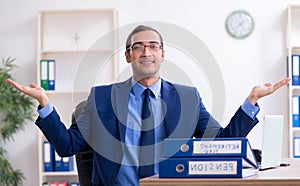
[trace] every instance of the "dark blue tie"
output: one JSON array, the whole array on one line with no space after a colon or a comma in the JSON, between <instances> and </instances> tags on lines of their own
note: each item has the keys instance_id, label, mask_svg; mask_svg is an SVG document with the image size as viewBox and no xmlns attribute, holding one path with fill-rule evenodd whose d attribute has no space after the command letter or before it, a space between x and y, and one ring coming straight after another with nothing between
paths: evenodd
<instances>
[{"instance_id":1,"label":"dark blue tie","mask_svg":"<svg viewBox=\"0 0 300 186\"><path fill-rule=\"evenodd\" d=\"M139 170L139 174L140 178L148 177L149 176L154 175L154 146L153 148L154 142L154 121L153 112L151 115L150 106L150 98L151 94L153 94L150 89L148 89L148 88L144 90L144 96L142 110L141 134L140 145L140 155L139 164L140 162Z\"/></svg>"}]
</instances>

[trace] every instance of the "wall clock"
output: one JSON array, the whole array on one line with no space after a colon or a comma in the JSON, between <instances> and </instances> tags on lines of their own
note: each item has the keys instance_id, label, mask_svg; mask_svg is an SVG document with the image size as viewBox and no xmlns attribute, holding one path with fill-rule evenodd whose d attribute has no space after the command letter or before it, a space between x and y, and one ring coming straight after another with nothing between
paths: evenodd
<instances>
[{"instance_id":1,"label":"wall clock","mask_svg":"<svg viewBox=\"0 0 300 186\"><path fill-rule=\"evenodd\" d=\"M227 16L225 24L228 34L237 39L242 39L248 37L253 31L255 26L253 17L246 11L244 10L236 10Z\"/></svg>"}]
</instances>

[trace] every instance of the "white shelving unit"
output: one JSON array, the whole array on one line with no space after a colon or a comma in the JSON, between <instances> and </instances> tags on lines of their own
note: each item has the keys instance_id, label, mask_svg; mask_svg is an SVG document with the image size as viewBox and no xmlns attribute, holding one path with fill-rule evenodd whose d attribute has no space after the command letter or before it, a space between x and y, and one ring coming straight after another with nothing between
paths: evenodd
<instances>
[{"instance_id":1,"label":"white shelving unit","mask_svg":"<svg viewBox=\"0 0 300 186\"><path fill-rule=\"evenodd\" d=\"M50 91L46 91L51 102L59 113L63 122L66 124L71 124L71 115L76 105L81 101L86 99L89 93L91 87L95 84L105 84L113 82L117 74L118 70L116 50L117 36L111 32L117 28L117 13L115 9L95 9L91 10L60 10L42 11L38 12L37 49L37 81L40 86L40 59L54 59L56 66L55 90ZM42 142L47 139L40 132L39 139L38 155L39 159L39 186L44 182L57 181L78 181L77 171L67 172L44 172L43 163L43 155Z\"/></svg>"},{"instance_id":2,"label":"white shelving unit","mask_svg":"<svg viewBox=\"0 0 300 186\"><path fill-rule=\"evenodd\" d=\"M292 77L292 55L295 54L300 54L300 5L289 5L288 8L287 13L288 11L287 20L287 50L288 58L287 56L288 62L288 75L291 79ZM289 153L290 158L294 158L294 137L300 137L300 127L293 127L293 119L292 114L293 108L292 101L292 97L296 95L300 97L300 86L298 86L292 85L292 82L290 82L288 87L288 91L289 113L289 150L290 148Z\"/></svg>"}]
</instances>

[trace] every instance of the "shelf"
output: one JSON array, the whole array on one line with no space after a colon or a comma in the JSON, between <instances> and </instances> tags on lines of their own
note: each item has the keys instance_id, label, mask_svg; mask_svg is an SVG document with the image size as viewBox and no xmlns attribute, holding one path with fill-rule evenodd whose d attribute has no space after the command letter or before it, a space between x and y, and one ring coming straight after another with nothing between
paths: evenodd
<instances>
[{"instance_id":1,"label":"shelf","mask_svg":"<svg viewBox=\"0 0 300 186\"><path fill-rule=\"evenodd\" d=\"M296 46L291 46L289 47L293 50L294 49L299 49L300 51L300 46L298 45L294 45Z\"/></svg>"},{"instance_id":2,"label":"shelf","mask_svg":"<svg viewBox=\"0 0 300 186\"><path fill-rule=\"evenodd\" d=\"M113 51L95 51L87 52L79 51L81 52L69 51L65 52L60 51L56 53L52 52L44 53L40 56L40 59L54 59L56 68L55 90L66 92L81 91L90 91L90 88L96 84L100 83L104 84L109 82L115 78L116 74L117 63L116 56L112 56ZM41 64L37 64L39 70ZM38 83L40 83L40 80L38 76ZM40 73L38 69L38 74Z\"/></svg>"},{"instance_id":3,"label":"shelf","mask_svg":"<svg viewBox=\"0 0 300 186\"><path fill-rule=\"evenodd\" d=\"M300 46L300 33L299 35L300 29L300 22L296 21L299 20L300 20L300 10L299 6L292 5L288 7L288 24L287 31L288 47L293 48Z\"/></svg>"},{"instance_id":4,"label":"shelf","mask_svg":"<svg viewBox=\"0 0 300 186\"><path fill-rule=\"evenodd\" d=\"M298 85L291 85L291 82L288 86L289 91L291 96L295 95L299 95L300 91L300 86Z\"/></svg>"},{"instance_id":5,"label":"shelf","mask_svg":"<svg viewBox=\"0 0 300 186\"><path fill-rule=\"evenodd\" d=\"M45 14L64 14L68 13L69 14L73 13L78 14L84 14L89 13L87 14L96 13L100 13L98 12L105 13L110 13L116 11L115 9L111 8L105 8L101 9L102 8L98 9L86 9L70 10L43 10L42 12Z\"/></svg>"},{"instance_id":6,"label":"shelf","mask_svg":"<svg viewBox=\"0 0 300 186\"><path fill-rule=\"evenodd\" d=\"M46 94L50 95L61 94L87 94L90 92L88 91L62 91L52 90L48 90L47 89Z\"/></svg>"},{"instance_id":7,"label":"shelf","mask_svg":"<svg viewBox=\"0 0 300 186\"><path fill-rule=\"evenodd\" d=\"M288 62L288 71L289 77L293 78L292 77L292 57L290 57L294 54L300 54L300 6L290 5L287 10L287 29L286 36L287 40ZM290 158L294 158L294 137L299 136L300 136L300 126L299 128L295 127L293 127L293 114L292 114L294 110L292 109L299 109L297 105L293 105L293 100L292 100L294 96L300 96L300 86L298 85L293 86L291 82L290 81L288 88L289 89L288 94L288 98L289 108L288 106L289 116L289 156Z\"/></svg>"},{"instance_id":8,"label":"shelf","mask_svg":"<svg viewBox=\"0 0 300 186\"><path fill-rule=\"evenodd\" d=\"M40 59L50 59L55 60L55 90L46 90L46 94L58 113L62 122L68 127L72 119L72 114L76 106L82 101L87 99L91 89L94 85L99 83L103 84L107 82L112 82L116 77L118 70L117 55L115 55L117 40L116 32L111 32L117 29L117 13L115 9L107 8L109 9L92 9L70 10L44 10L38 12L37 29L37 59L36 63L37 69L37 81L40 86L41 82ZM45 182L64 180L74 181L78 180L75 158L74 159L74 171L68 172L44 172L43 161L43 155L42 142L47 138L40 132L38 136L39 144L38 148L39 180L39 185Z\"/></svg>"},{"instance_id":9,"label":"shelf","mask_svg":"<svg viewBox=\"0 0 300 186\"><path fill-rule=\"evenodd\" d=\"M291 89L300 89L300 85L291 85Z\"/></svg>"},{"instance_id":10,"label":"shelf","mask_svg":"<svg viewBox=\"0 0 300 186\"><path fill-rule=\"evenodd\" d=\"M42 175L45 176L76 176L79 174L75 171L71 171L67 172L68 171L64 172L43 172Z\"/></svg>"},{"instance_id":11,"label":"shelf","mask_svg":"<svg viewBox=\"0 0 300 186\"><path fill-rule=\"evenodd\" d=\"M89 53L111 53L115 51L113 49L99 50L91 50L87 49L85 50L55 50L41 51L42 56L43 55L50 54L67 54L65 55L70 54L83 54L88 52Z\"/></svg>"},{"instance_id":12,"label":"shelf","mask_svg":"<svg viewBox=\"0 0 300 186\"><path fill-rule=\"evenodd\" d=\"M300 127L293 127L290 129L294 132L300 132Z\"/></svg>"},{"instance_id":13,"label":"shelf","mask_svg":"<svg viewBox=\"0 0 300 186\"><path fill-rule=\"evenodd\" d=\"M103 9L98 11L96 10L89 11L85 10L71 11L40 11L40 18L42 21L42 25L43 29L41 35L43 42L41 42L41 49L47 51L57 50L80 49L87 49L91 46L102 36L111 30L114 26L114 16L115 12L112 8L104 11ZM105 43L105 47L113 48L113 44L106 45L110 43ZM58 46L57 41L59 41L59 45Z\"/></svg>"}]
</instances>

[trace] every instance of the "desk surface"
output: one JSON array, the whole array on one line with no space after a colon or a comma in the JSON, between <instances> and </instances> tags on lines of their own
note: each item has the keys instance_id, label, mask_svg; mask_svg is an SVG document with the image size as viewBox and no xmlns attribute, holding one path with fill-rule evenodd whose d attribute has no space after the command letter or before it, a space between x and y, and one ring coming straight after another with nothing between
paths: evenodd
<instances>
[{"instance_id":1,"label":"desk surface","mask_svg":"<svg viewBox=\"0 0 300 186\"><path fill-rule=\"evenodd\" d=\"M245 178L233 178L229 179L219 178L210 179L186 178L182 179L164 178L160 178L156 176L145 178L140 180L140 186L152 186L156 185L163 186L195 186L201 184L201 186L213 186L218 185L229 186L234 186L238 185L249 186L261 185L266 186L289 186L300 185L300 159L283 159L282 163L283 162L290 163L290 166L285 167L281 167L260 171L257 175Z\"/></svg>"}]
</instances>

